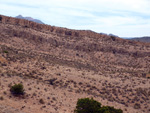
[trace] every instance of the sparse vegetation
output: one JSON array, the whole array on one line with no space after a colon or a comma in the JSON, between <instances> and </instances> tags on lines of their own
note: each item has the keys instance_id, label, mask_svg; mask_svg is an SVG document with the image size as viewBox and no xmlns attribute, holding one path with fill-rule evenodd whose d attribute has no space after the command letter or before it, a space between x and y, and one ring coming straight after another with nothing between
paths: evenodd
<instances>
[{"instance_id":1,"label":"sparse vegetation","mask_svg":"<svg viewBox=\"0 0 150 113\"><path fill-rule=\"evenodd\" d=\"M79 98L92 96L96 100L104 100L98 102L102 103L100 109L98 106L98 112L106 113L116 112L114 113L121 111L109 106L111 105L121 109L128 113L135 113L139 112L150 113L150 108L149 99L150 93L150 79L145 77L150 77L149 69L150 65L150 45L148 44L137 43L120 39L116 36L112 37L105 34L98 34L91 31L79 31L69 30L52 26L42 25L38 25L28 21L11 19L11 17L0 16L4 19L0 23L0 31L3 31L0 34L0 75L1 79L0 84L0 101L0 107L5 103L9 110L10 105L14 108L19 108L19 110L39 112L46 113L70 113L74 112L76 104L75 102ZM22 83L25 89L25 93L16 93L12 86L16 83ZM65 30L71 31L71 35L65 35ZM96 102L94 102L97 106Z\"/></svg>"},{"instance_id":2,"label":"sparse vegetation","mask_svg":"<svg viewBox=\"0 0 150 113\"><path fill-rule=\"evenodd\" d=\"M43 99L41 99L38 101L42 104L46 104L45 103Z\"/></svg>"},{"instance_id":3,"label":"sparse vegetation","mask_svg":"<svg viewBox=\"0 0 150 113\"><path fill-rule=\"evenodd\" d=\"M135 102L134 108L136 109L140 109L140 104L136 103Z\"/></svg>"},{"instance_id":4,"label":"sparse vegetation","mask_svg":"<svg viewBox=\"0 0 150 113\"><path fill-rule=\"evenodd\" d=\"M150 73L149 71L146 75L149 80L150 78Z\"/></svg>"},{"instance_id":5,"label":"sparse vegetation","mask_svg":"<svg viewBox=\"0 0 150 113\"><path fill-rule=\"evenodd\" d=\"M11 86L10 90L13 95L23 95L24 93L24 88L22 84L20 83L18 84L14 84L16 85Z\"/></svg>"},{"instance_id":6,"label":"sparse vegetation","mask_svg":"<svg viewBox=\"0 0 150 113\"><path fill-rule=\"evenodd\" d=\"M1 95L0 100L4 100L3 95L2 97Z\"/></svg>"},{"instance_id":7,"label":"sparse vegetation","mask_svg":"<svg viewBox=\"0 0 150 113\"><path fill-rule=\"evenodd\" d=\"M120 109L115 109L114 107L106 106L101 107L101 103L97 101L92 98L93 99L85 98L81 98L83 99L78 99L77 105L75 111L73 112L78 113L122 113L124 112Z\"/></svg>"},{"instance_id":8,"label":"sparse vegetation","mask_svg":"<svg viewBox=\"0 0 150 113\"><path fill-rule=\"evenodd\" d=\"M4 50L3 53L8 53L8 51Z\"/></svg>"}]
</instances>

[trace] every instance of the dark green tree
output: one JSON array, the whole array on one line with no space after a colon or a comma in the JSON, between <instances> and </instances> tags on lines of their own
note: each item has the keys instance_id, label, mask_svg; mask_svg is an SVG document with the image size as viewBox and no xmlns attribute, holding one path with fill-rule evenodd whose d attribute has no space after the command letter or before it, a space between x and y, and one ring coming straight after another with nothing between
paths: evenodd
<instances>
[{"instance_id":1,"label":"dark green tree","mask_svg":"<svg viewBox=\"0 0 150 113\"><path fill-rule=\"evenodd\" d=\"M76 107L77 108L73 111L76 113L122 113L124 112L120 109L116 109L113 107L109 106L105 106L101 107L101 103L100 103L97 101L92 99L86 98L81 98L83 99L78 99Z\"/></svg>"},{"instance_id":2,"label":"dark green tree","mask_svg":"<svg viewBox=\"0 0 150 113\"><path fill-rule=\"evenodd\" d=\"M105 106L101 107L101 108L99 113L122 113L124 112L120 109L115 109L114 107L108 106Z\"/></svg>"},{"instance_id":3,"label":"dark green tree","mask_svg":"<svg viewBox=\"0 0 150 113\"><path fill-rule=\"evenodd\" d=\"M82 98L84 99L78 99L77 105L75 111L75 113L100 113L101 103L98 102L92 99L86 98Z\"/></svg>"}]
</instances>

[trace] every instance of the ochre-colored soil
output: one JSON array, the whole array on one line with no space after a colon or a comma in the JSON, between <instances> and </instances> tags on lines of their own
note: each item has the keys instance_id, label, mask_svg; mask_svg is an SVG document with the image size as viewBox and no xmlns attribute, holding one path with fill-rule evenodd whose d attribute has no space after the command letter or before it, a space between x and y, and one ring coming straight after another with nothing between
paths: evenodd
<instances>
[{"instance_id":1,"label":"ochre-colored soil","mask_svg":"<svg viewBox=\"0 0 150 113\"><path fill-rule=\"evenodd\" d=\"M78 30L74 30L39 24L25 20L17 19L0 15L0 113L69 113L73 113L78 99L87 97L92 98L100 102L104 105L114 106L116 108L121 109L126 113L150 113L150 79L147 78L147 73L150 72L150 44L130 41L110 36L104 34L100 34L90 31ZM15 97L10 92L10 87L15 84L22 83L25 90L25 95L21 97ZM43 99L43 103L39 102Z\"/></svg>"}]
</instances>

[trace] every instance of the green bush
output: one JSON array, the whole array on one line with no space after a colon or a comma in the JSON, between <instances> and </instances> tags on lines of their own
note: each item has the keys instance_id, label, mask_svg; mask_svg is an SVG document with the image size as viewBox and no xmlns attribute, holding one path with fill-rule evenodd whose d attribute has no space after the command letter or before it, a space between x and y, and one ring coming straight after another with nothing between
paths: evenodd
<instances>
[{"instance_id":1,"label":"green bush","mask_svg":"<svg viewBox=\"0 0 150 113\"><path fill-rule=\"evenodd\" d=\"M18 84L14 84L16 85L11 86L10 90L12 94L17 95L23 95L24 93L24 88L22 84L20 83Z\"/></svg>"},{"instance_id":2,"label":"green bush","mask_svg":"<svg viewBox=\"0 0 150 113\"><path fill-rule=\"evenodd\" d=\"M108 106L104 106L100 108L100 113L122 113L124 112L120 109L115 109L114 107Z\"/></svg>"},{"instance_id":3,"label":"green bush","mask_svg":"<svg viewBox=\"0 0 150 113\"><path fill-rule=\"evenodd\" d=\"M3 53L8 53L8 51L4 50Z\"/></svg>"},{"instance_id":4,"label":"green bush","mask_svg":"<svg viewBox=\"0 0 150 113\"><path fill-rule=\"evenodd\" d=\"M97 101L92 99L86 98L81 98L83 99L78 99L77 106L76 104L76 109L73 111L76 113L122 113L124 112L120 109L115 109L114 107L106 106L101 107L101 103L100 103Z\"/></svg>"},{"instance_id":5,"label":"green bush","mask_svg":"<svg viewBox=\"0 0 150 113\"><path fill-rule=\"evenodd\" d=\"M86 98L82 98L84 99L78 99L77 105L75 111L75 113L99 113L100 111L101 105L102 104L92 99Z\"/></svg>"}]
</instances>

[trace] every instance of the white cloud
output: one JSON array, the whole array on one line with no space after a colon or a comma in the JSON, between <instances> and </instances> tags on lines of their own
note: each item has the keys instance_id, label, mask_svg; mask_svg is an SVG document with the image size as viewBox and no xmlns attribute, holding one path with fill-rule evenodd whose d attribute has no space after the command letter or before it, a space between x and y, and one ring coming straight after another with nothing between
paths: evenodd
<instances>
[{"instance_id":1,"label":"white cloud","mask_svg":"<svg viewBox=\"0 0 150 113\"><path fill-rule=\"evenodd\" d=\"M17 0L2 0L4 1L0 1L0 14L12 16L18 16L16 15L21 14L24 16L33 16L31 17L40 19L46 23L49 24L57 26L73 28L82 29L89 29L94 30L98 32L112 33L121 36L135 36L150 35L150 32L148 35L148 30L146 29L150 29L150 9L149 4L150 6L150 1L148 0L79 0L81 1L73 0L31 0L23 0L25 1Z\"/></svg>"}]
</instances>

